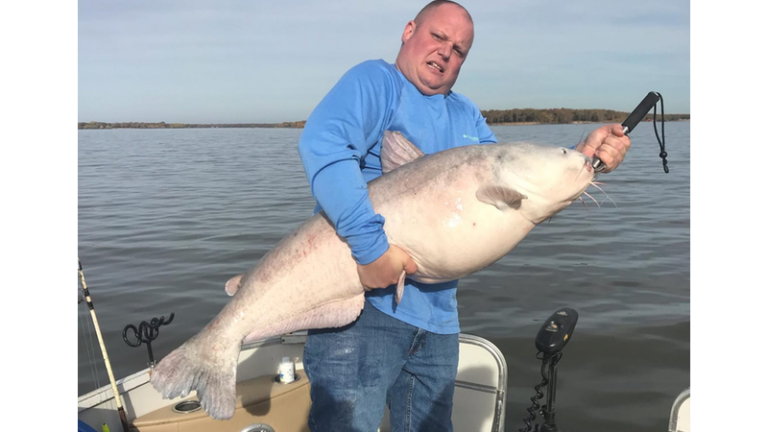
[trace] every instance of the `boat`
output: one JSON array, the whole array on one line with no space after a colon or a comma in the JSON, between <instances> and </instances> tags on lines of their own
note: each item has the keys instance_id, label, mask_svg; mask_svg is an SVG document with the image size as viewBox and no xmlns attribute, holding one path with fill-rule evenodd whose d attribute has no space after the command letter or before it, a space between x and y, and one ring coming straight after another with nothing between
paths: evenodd
<instances>
[{"instance_id":1,"label":"boat","mask_svg":"<svg viewBox=\"0 0 768 432\"><path fill-rule=\"evenodd\" d=\"M129 426L128 432L210 431L273 432L308 432L307 420L310 406L309 385L301 360L307 335L305 331L253 342L242 347L238 362L237 405L234 416L227 421L213 420L201 408L194 394L184 398L165 400L150 384L152 369L148 368L116 381ZM455 391L453 421L455 430L471 430L480 432L503 431L507 383L507 366L504 357L495 345L485 339L467 334L460 334L460 359ZM99 432L105 423L111 431L120 431L122 427L111 384L78 397L78 419ZM285 356L294 361L295 379L289 383L281 383L277 374L279 364ZM389 413L385 412L379 432L391 431L388 422Z\"/></svg>"},{"instance_id":2,"label":"boat","mask_svg":"<svg viewBox=\"0 0 768 432\"><path fill-rule=\"evenodd\" d=\"M224 421L211 419L201 407L194 394L166 401L150 384L152 366L140 371L93 391L78 397L79 432L110 431L141 432L308 432L307 420L310 406L310 385L304 372L302 357L307 335L304 330L243 345L238 362L237 407L232 418ZM481 337L462 333L460 338L460 357L455 389L452 419L455 431L499 432L507 430L504 423L508 380L507 363L500 350L491 342ZM565 308L555 312L543 325L536 338L536 345L542 355L542 383L535 387L539 399L545 398L541 388L547 386L547 398L544 404L534 403L527 421L528 430L558 431L554 419L554 406L556 386L556 366L563 349L574 329L578 314L572 309ZM690 389L684 389L674 403L670 413L669 432L690 432ZM277 373L286 357L293 364L294 380L281 379ZM389 414L386 409L378 432L390 432ZM120 404L115 400L113 388L117 388L120 398ZM533 426L533 421L537 418L545 423ZM124 421L118 414L124 411Z\"/></svg>"}]
</instances>

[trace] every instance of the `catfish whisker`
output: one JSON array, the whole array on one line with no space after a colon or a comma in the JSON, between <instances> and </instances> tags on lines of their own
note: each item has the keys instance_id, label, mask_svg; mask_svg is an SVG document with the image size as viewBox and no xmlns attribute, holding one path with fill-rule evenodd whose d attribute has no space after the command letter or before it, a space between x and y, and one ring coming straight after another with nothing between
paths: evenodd
<instances>
[{"instance_id":1,"label":"catfish whisker","mask_svg":"<svg viewBox=\"0 0 768 432\"><path fill-rule=\"evenodd\" d=\"M605 194L606 198L611 201L614 205L614 206L618 208L617 204L616 204L604 190L597 185L598 183L598 182L591 182L592 185ZM603 183L599 183L600 184L605 184Z\"/></svg>"},{"instance_id":2,"label":"catfish whisker","mask_svg":"<svg viewBox=\"0 0 768 432\"><path fill-rule=\"evenodd\" d=\"M597 202L591 195L586 192L583 192L583 194L587 196L591 199L596 203L598 207L601 207L600 203Z\"/></svg>"},{"instance_id":3,"label":"catfish whisker","mask_svg":"<svg viewBox=\"0 0 768 432\"><path fill-rule=\"evenodd\" d=\"M586 131L583 131L581 136L576 146L579 146L577 145L581 144L582 141L581 140L583 139L585 132Z\"/></svg>"},{"instance_id":4,"label":"catfish whisker","mask_svg":"<svg viewBox=\"0 0 768 432\"><path fill-rule=\"evenodd\" d=\"M577 175L574 180L575 181L577 181L579 177L585 168L586 166L586 164L582 166L582 168Z\"/></svg>"},{"instance_id":5,"label":"catfish whisker","mask_svg":"<svg viewBox=\"0 0 768 432\"><path fill-rule=\"evenodd\" d=\"M586 204L585 200L580 196L579 195L579 199L585 207L587 210L589 214L589 209L587 205Z\"/></svg>"}]
</instances>

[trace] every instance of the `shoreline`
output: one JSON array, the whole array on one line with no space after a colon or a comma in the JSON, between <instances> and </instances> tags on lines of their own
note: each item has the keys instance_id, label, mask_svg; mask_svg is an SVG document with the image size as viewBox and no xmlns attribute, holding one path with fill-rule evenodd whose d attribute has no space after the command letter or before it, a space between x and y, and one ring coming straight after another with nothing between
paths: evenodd
<instances>
[{"instance_id":1,"label":"shoreline","mask_svg":"<svg viewBox=\"0 0 768 432\"><path fill-rule=\"evenodd\" d=\"M488 123L488 126L513 126L544 125L569 124L606 124L619 123L614 121L573 121L575 122L565 123L539 122L506 122ZM690 119L677 119L673 120L665 120L664 123L671 122L690 122ZM649 120L645 120L642 122L653 122L652 118Z\"/></svg>"},{"instance_id":2,"label":"shoreline","mask_svg":"<svg viewBox=\"0 0 768 432\"><path fill-rule=\"evenodd\" d=\"M126 123L82 122L78 122L78 130L101 130L124 129L200 129L223 128L259 128L290 129L303 129L305 121L299 122L289 122L270 124L242 124L238 123L228 124L182 124L178 123L170 124L166 124L162 122L156 123L124 122ZM575 121L568 123L540 122L504 122L488 123L488 126L519 126L542 125L571 124L603 124L618 123L611 121ZM674 120L665 120L665 122L690 122L690 119L676 119ZM653 122L650 118L644 122Z\"/></svg>"}]
</instances>

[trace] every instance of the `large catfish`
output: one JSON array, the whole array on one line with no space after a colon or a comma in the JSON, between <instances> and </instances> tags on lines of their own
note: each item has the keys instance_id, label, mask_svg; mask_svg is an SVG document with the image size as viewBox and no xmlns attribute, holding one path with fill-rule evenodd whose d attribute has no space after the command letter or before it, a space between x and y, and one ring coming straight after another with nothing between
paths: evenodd
<instances>
[{"instance_id":1,"label":"large catfish","mask_svg":"<svg viewBox=\"0 0 768 432\"><path fill-rule=\"evenodd\" d=\"M433 283L455 280L487 267L507 254L538 224L550 218L581 196L594 178L590 158L574 150L550 146L519 143L473 145L454 148L426 156L398 132L384 134L381 153L384 175L368 183L369 195L375 211L386 218L384 227L389 243L406 250L418 265L418 271L408 277L418 282ZM194 389L206 413L216 419L228 419L234 414L237 361L242 343L304 329L344 326L358 318L364 304L364 292L350 248L338 234L323 212L313 216L282 240L247 273L232 278L226 285L227 292L235 295L218 315L196 335L165 357L154 370L150 383L166 398L185 396ZM398 285L397 302L402 297L404 273Z\"/></svg>"}]
</instances>

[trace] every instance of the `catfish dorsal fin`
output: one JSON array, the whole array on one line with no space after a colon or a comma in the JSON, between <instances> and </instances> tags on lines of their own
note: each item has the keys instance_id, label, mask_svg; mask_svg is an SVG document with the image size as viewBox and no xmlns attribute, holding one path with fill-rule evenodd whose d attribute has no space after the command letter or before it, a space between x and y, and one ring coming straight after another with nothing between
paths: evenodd
<instances>
[{"instance_id":1,"label":"catfish dorsal fin","mask_svg":"<svg viewBox=\"0 0 768 432\"><path fill-rule=\"evenodd\" d=\"M527 196L514 189L505 186L493 185L484 185L475 193L478 200L487 204L494 205L500 210L504 210L507 208L519 209L520 204L523 199L527 199Z\"/></svg>"},{"instance_id":2,"label":"catfish dorsal fin","mask_svg":"<svg viewBox=\"0 0 768 432\"><path fill-rule=\"evenodd\" d=\"M394 132L386 130L384 133L381 146L381 161L383 173L387 173L400 166L424 156L424 153L409 141L399 132Z\"/></svg>"},{"instance_id":3,"label":"catfish dorsal fin","mask_svg":"<svg viewBox=\"0 0 768 432\"><path fill-rule=\"evenodd\" d=\"M225 291L229 296L233 296L241 286L242 279L245 274L240 274L233 277L228 280L225 285Z\"/></svg>"}]
</instances>

